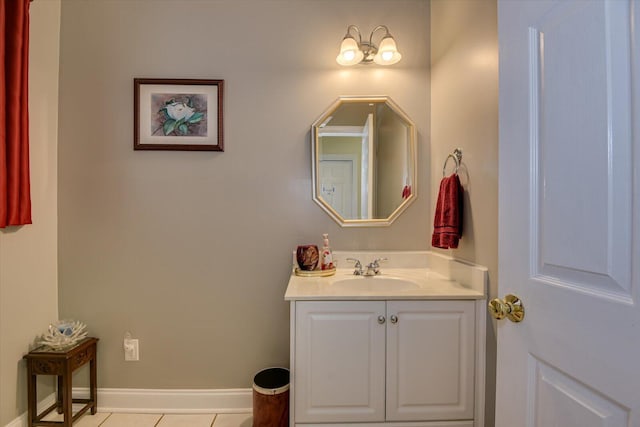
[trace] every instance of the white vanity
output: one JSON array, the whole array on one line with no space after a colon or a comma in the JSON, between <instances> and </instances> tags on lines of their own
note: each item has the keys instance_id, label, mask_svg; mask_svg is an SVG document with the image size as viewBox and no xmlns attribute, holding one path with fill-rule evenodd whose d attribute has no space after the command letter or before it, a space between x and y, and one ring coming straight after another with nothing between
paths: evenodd
<instances>
[{"instance_id":1,"label":"white vanity","mask_svg":"<svg viewBox=\"0 0 640 427\"><path fill-rule=\"evenodd\" d=\"M333 252L339 267L334 277L305 277L291 276L285 297L291 304L291 385L290 426L317 427L344 426L355 422L360 427L482 427L484 423L486 268L457 261L445 256L426 252ZM381 274L373 277L354 276L347 257L360 259L364 265L376 258L388 258L381 266Z\"/></svg>"}]
</instances>

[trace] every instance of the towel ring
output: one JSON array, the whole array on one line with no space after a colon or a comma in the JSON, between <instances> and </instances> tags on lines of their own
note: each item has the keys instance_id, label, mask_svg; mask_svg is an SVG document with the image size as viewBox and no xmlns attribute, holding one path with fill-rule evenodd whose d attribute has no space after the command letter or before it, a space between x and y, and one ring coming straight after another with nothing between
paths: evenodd
<instances>
[{"instance_id":1,"label":"towel ring","mask_svg":"<svg viewBox=\"0 0 640 427\"><path fill-rule=\"evenodd\" d=\"M462 160L462 151L460 148L456 148L453 152L453 153L448 154L443 167L443 177L446 176L446 169L449 158L453 158L453 159L455 163L455 169L453 173L457 174L458 171Z\"/></svg>"}]
</instances>

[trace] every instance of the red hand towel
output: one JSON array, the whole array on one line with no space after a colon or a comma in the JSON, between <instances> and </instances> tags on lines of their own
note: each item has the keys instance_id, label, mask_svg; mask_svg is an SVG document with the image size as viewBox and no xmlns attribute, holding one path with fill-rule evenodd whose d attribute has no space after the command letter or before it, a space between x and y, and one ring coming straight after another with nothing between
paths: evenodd
<instances>
[{"instance_id":1,"label":"red hand towel","mask_svg":"<svg viewBox=\"0 0 640 427\"><path fill-rule=\"evenodd\" d=\"M453 248L457 248L459 240L462 234L463 189L457 174L443 178L440 184L439 192L434 220L434 230L432 238L432 246L445 249Z\"/></svg>"}]
</instances>

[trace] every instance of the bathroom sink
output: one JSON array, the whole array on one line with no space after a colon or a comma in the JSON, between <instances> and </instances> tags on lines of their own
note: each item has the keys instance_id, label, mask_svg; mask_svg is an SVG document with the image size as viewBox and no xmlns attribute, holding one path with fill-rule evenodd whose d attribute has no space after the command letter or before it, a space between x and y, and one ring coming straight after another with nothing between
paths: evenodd
<instances>
[{"instance_id":1,"label":"bathroom sink","mask_svg":"<svg viewBox=\"0 0 640 427\"><path fill-rule=\"evenodd\" d=\"M397 252L385 253L361 252L334 252L334 260L339 267L327 274L309 275L300 275L295 271L296 261L294 256L293 269L284 298L289 301L315 300L319 301L394 300L481 299L486 297L486 268L481 268L437 254L422 252ZM354 262L348 262L348 258L364 260L364 265L369 265L373 260L387 258L388 260L378 267L379 275L370 276L353 275L356 268Z\"/></svg>"},{"instance_id":2,"label":"bathroom sink","mask_svg":"<svg viewBox=\"0 0 640 427\"><path fill-rule=\"evenodd\" d=\"M415 290L420 288L419 284L411 280L403 278L384 276L351 276L353 277L341 278L332 282L332 287L344 290L349 290L365 292L378 292L401 291Z\"/></svg>"}]
</instances>

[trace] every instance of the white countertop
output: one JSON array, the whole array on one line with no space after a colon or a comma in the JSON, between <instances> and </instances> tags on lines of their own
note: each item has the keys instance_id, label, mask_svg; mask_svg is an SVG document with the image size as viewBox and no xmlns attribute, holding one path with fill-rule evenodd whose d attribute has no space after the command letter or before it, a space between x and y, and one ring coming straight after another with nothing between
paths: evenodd
<instances>
[{"instance_id":1,"label":"white countertop","mask_svg":"<svg viewBox=\"0 0 640 427\"><path fill-rule=\"evenodd\" d=\"M404 300L453 299L484 299L486 294L470 286L462 284L428 268L383 268L381 275L371 277L353 276L353 268L338 268L335 275L327 277L299 277L292 273L285 295L285 300L291 301L302 300ZM402 286L401 281L409 282L410 286ZM399 284L398 288L393 284Z\"/></svg>"}]
</instances>

